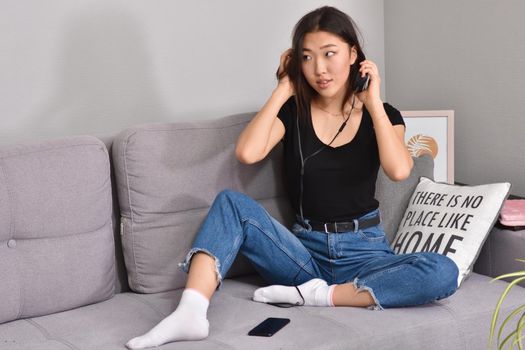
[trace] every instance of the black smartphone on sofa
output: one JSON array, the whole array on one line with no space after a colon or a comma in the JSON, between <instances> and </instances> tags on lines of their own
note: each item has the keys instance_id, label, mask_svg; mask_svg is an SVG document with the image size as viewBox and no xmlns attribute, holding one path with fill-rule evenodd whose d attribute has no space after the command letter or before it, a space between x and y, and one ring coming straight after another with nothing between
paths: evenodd
<instances>
[{"instance_id":1,"label":"black smartphone on sofa","mask_svg":"<svg viewBox=\"0 0 525 350\"><path fill-rule=\"evenodd\" d=\"M268 318L249 331L248 335L253 336L261 336L270 337L272 336L290 322L290 319L286 318Z\"/></svg>"}]
</instances>

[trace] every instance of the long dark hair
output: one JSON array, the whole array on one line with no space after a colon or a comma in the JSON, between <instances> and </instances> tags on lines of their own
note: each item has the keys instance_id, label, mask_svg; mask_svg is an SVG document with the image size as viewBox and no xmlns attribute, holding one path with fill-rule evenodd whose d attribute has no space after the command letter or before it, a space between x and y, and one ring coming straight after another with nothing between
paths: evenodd
<instances>
[{"instance_id":1,"label":"long dark hair","mask_svg":"<svg viewBox=\"0 0 525 350\"><path fill-rule=\"evenodd\" d=\"M280 78L287 74L295 90L295 97L299 115L305 116L309 111L310 103L316 92L309 84L303 74L302 69L303 43L305 35L312 32L323 31L337 35L348 44L350 48L354 47L357 53L357 58L350 71L349 78L349 82L341 108L341 110L352 95L355 89L354 85L359 69L356 68L365 58L359 39L361 36L353 20L345 13L333 7L325 6L312 11L301 18L294 28L292 39L292 54L284 71L277 77Z\"/></svg>"}]
</instances>

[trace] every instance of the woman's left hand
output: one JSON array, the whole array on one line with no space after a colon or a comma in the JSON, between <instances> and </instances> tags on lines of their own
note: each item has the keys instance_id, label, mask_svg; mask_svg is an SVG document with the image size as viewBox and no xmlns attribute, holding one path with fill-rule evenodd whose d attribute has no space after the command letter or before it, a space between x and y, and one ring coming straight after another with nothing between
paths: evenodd
<instances>
[{"instance_id":1,"label":"woman's left hand","mask_svg":"<svg viewBox=\"0 0 525 350\"><path fill-rule=\"evenodd\" d=\"M379 157L381 165L388 177L395 181L405 180L408 177L413 166L413 161L404 142L404 127L399 125L393 127L386 112L380 94L380 78L379 71L375 63L365 59L360 65L359 74L363 75L367 73L370 77L368 88L364 91L357 94L357 98L364 104L371 116L374 126L379 152Z\"/></svg>"},{"instance_id":2,"label":"woman's left hand","mask_svg":"<svg viewBox=\"0 0 525 350\"><path fill-rule=\"evenodd\" d=\"M377 65L373 62L369 60L365 60L360 63L359 73L362 77L363 75L368 74L370 78L369 83L367 90L357 94L357 97L367 108L370 112L374 107L381 106L382 108L382 102L380 94L380 88L381 80L378 69Z\"/></svg>"}]
</instances>

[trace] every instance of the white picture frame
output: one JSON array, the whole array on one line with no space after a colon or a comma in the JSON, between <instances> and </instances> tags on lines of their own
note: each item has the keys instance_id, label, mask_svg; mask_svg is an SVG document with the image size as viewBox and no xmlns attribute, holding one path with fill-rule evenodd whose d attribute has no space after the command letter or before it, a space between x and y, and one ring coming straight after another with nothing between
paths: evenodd
<instances>
[{"instance_id":1,"label":"white picture frame","mask_svg":"<svg viewBox=\"0 0 525 350\"><path fill-rule=\"evenodd\" d=\"M405 142L412 156L419 156L423 154L430 154L434 159L434 180L438 182L444 182L454 184L454 110L423 110L421 111L400 111L403 117L406 125L405 138Z\"/></svg>"}]
</instances>

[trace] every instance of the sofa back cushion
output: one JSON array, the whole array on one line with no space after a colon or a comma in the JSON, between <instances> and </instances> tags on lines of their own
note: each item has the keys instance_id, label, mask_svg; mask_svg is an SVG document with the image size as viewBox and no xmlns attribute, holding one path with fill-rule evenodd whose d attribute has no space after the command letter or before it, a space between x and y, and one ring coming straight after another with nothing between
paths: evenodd
<instances>
[{"instance_id":1,"label":"sofa back cushion","mask_svg":"<svg viewBox=\"0 0 525 350\"><path fill-rule=\"evenodd\" d=\"M294 216L289 204L282 182L282 145L278 145L265 160L253 165L244 165L237 161L234 154L235 144L240 133L255 114L251 113L232 116L210 121L190 123L167 123L139 125L124 131L113 141L113 157L121 215L121 237L130 288L136 292L153 293L184 287L186 274L181 271L178 264L183 261L200 226L217 193L224 189L233 189L247 194L258 201L277 219L285 224L290 224ZM431 176L433 160L423 159L423 161L416 160L416 166L410 179L400 183L393 183L380 173L378 181L379 198L384 201L384 224L393 235L403 214L412 191L421 175ZM255 271L243 258L239 256L228 276L234 276Z\"/></svg>"},{"instance_id":2,"label":"sofa back cushion","mask_svg":"<svg viewBox=\"0 0 525 350\"><path fill-rule=\"evenodd\" d=\"M121 237L130 288L136 292L153 293L184 287L186 275L177 265L184 260L197 231L217 193L224 189L231 189L246 193L264 205L267 210L279 220L290 223L291 213L281 182L274 180L282 177L277 166L281 153L278 149L274 150L269 158L253 166L243 165L236 160L234 154L235 143L239 134L254 113L232 116L210 121L191 123L168 123L139 125L124 131L113 141L113 158L121 215ZM254 269L239 256L228 276L250 273Z\"/></svg>"},{"instance_id":3,"label":"sofa back cushion","mask_svg":"<svg viewBox=\"0 0 525 350\"><path fill-rule=\"evenodd\" d=\"M20 318L37 316L70 309L110 298L113 294L115 280L114 257L114 244L112 232L109 158L104 143L88 135L43 142L31 145L20 145L0 148L0 281L0 323Z\"/></svg>"},{"instance_id":4,"label":"sofa back cushion","mask_svg":"<svg viewBox=\"0 0 525 350\"><path fill-rule=\"evenodd\" d=\"M399 225L407 207L411 196L414 190L417 186L421 177L426 177L433 180L434 163L433 159L430 155L426 154L419 157L413 158L414 164L413 168L409 177L403 181L395 182L389 179L385 174L382 168L380 168L376 185L376 198L379 202L382 222L383 227L389 242L392 242L397 232Z\"/></svg>"}]
</instances>

